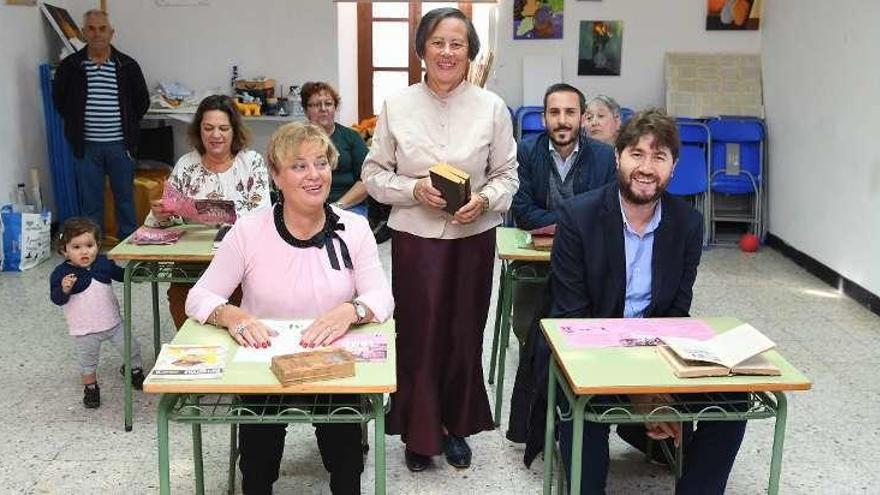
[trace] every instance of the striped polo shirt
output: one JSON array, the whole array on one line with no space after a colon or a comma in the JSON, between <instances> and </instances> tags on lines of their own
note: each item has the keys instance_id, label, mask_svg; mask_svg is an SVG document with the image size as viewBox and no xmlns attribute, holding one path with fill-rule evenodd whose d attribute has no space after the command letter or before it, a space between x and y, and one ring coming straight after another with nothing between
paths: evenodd
<instances>
[{"instance_id":1,"label":"striped polo shirt","mask_svg":"<svg viewBox=\"0 0 880 495\"><path fill-rule=\"evenodd\" d=\"M83 63L87 79L87 94L84 123L85 141L92 142L116 142L123 141L122 123L118 97L118 91L116 75L116 65L114 61L109 59L99 66L87 58Z\"/></svg>"}]
</instances>

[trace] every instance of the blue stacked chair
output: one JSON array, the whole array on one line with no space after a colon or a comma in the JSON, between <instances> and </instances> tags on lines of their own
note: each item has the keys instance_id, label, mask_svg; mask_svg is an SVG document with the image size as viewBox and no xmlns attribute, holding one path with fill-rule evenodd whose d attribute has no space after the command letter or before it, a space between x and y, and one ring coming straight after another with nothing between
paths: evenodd
<instances>
[{"instance_id":1,"label":"blue stacked chair","mask_svg":"<svg viewBox=\"0 0 880 495\"><path fill-rule=\"evenodd\" d=\"M764 159L764 144L766 136L766 130L762 119L746 117L717 117L706 122L711 134L711 171L709 188L713 194L722 194L734 196L749 196L751 204L750 210L746 212L717 211L717 203L712 201L711 219L712 229L711 241L715 242L716 221L749 223L751 232L763 237Z\"/></svg>"},{"instance_id":2,"label":"blue stacked chair","mask_svg":"<svg viewBox=\"0 0 880 495\"><path fill-rule=\"evenodd\" d=\"M629 121L635 113L633 109L626 107L621 107L620 109L621 125Z\"/></svg>"},{"instance_id":3,"label":"blue stacked chair","mask_svg":"<svg viewBox=\"0 0 880 495\"><path fill-rule=\"evenodd\" d=\"M709 186L710 163L709 156L712 140L709 127L699 120L678 118L676 122L678 127L681 141L681 147L677 164L667 189L672 195L692 197L694 204L704 217L704 246L708 243L709 234L708 219L711 208L710 204L711 196Z\"/></svg>"},{"instance_id":4,"label":"blue stacked chair","mask_svg":"<svg viewBox=\"0 0 880 495\"><path fill-rule=\"evenodd\" d=\"M516 128L515 128L517 143L521 140L523 136L542 132L545 129L542 116L543 112L543 107L539 106L522 106L516 111L515 116Z\"/></svg>"}]
</instances>

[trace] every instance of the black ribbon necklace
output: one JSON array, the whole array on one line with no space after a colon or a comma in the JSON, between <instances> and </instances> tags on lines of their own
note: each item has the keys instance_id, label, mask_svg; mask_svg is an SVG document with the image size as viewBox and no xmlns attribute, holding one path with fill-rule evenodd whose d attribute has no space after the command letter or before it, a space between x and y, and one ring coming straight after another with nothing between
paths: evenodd
<instances>
[{"instance_id":1,"label":"black ribbon necklace","mask_svg":"<svg viewBox=\"0 0 880 495\"><path fill-rule=\"evenodd\" d=\"M283 214L283 203L279 203L274 206L273 216L276 229L281 238L290 245L297 248L308 248L313 247L326 248L331 267L335 270L341 270L333 240L334 238L338 240L344 266L348 269L353 269L351 258L345 241L337 233L345 230L345 225L339 222L339 217L332 210L328 204L324 204L325 221L321 230L309 239L301 240L292 235L285 225Z\"/></svg>"}]
</instances>

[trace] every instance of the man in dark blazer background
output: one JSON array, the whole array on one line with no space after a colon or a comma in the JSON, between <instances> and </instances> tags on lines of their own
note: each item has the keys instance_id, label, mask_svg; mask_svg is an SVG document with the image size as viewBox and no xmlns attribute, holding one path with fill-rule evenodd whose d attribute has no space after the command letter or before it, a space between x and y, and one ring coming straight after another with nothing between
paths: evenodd
<instances>
[{"instance_id":1,"label":"man in dark blazer background","mask_svg":"<svg viewBox=\"0 0 880 495\"><path fill-rule=\"evenodd\" d=\"M615 144L618 182L575 198L564 205L559 215L551 262L551 318L688 317L701 252L703 223L699 214L683 201L665 192L677 161L680 142L674 120L660 110L648 110L635 115L621 131ZM722 494L745 431L745 421L729 422L700 422L696 429L680 423L648 423L644 426L618 426L618 433L632 444L645 443L645 437L685 444L683 474L676 487L676 494ZM609 425L585 422L581 494L603 494L609 465L608 441ZM572 426L569 420L560 425L560 441L566 465L570 471ZM670 397L632 395L631 401L669 401Z\"/></svg>"}]
</instances>

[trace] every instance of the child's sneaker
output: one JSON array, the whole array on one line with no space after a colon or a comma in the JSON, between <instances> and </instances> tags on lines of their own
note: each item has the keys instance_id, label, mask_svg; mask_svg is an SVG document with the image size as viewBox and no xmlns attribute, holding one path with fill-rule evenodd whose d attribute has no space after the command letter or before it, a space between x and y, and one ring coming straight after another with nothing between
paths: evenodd
<instances>
[{"instance_id":1,"label":"child's sneaker","mask_svg":"<svg viewBox=\"0 0 880 495\"><path fill-rule=\"evenodd\" d=\"M85 385L84 390L83 403L86 408L96 408L100 406L100 389L97 383L93 383L95 384Z\"/></svg>"},{"instance_id":2,"label":"child's sneaker","mask_svg":"<svg viewBox=\"0 0 880 495\"><path fill-rule=\"evenodd\" d=\"M142 390L143 386L143 382L145 381L145 376L141 368L132 368L131 379L132 387L137 390ZM120 373L124 378L124 364L120 369Z\"/></svg>"}]
</instances>

